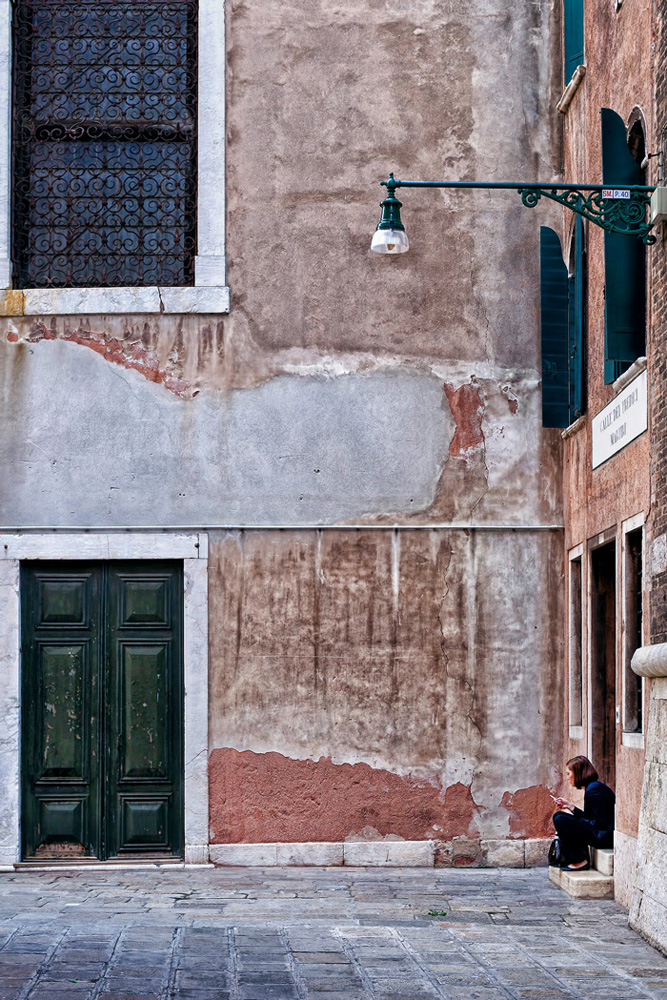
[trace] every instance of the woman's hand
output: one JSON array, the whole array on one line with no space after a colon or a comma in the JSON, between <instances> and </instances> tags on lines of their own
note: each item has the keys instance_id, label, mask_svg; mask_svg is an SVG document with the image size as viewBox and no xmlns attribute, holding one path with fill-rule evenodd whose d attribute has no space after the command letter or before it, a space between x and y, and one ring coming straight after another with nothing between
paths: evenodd
<instances>
[{"instance_id":1,"label":"woman's hand","mask_svg":"<svg viewBox=\"0 0 667 1000\"><path fill-rule=\"evenodd\" d=\"M554 797L554 801L558 808L565 811L572 812L574 808L574 806L566 800L561 797Z\"/></svg>"}]
</instances>

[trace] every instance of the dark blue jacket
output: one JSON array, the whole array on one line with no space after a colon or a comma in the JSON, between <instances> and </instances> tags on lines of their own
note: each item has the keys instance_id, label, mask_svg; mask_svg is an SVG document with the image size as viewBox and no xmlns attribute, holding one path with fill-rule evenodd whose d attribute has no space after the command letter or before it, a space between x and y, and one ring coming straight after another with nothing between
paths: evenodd
<instances>
[{"instance_id":1,"label":"dark blue jacket","mask_svg":"<svg viewBox=\"0 0 667 1000\"><path fill-rule=\"evenodd\" d=\"M590 825L591 831L596 839L607 839L614 829L615 795L610 787L599 781L592 781L585 787L584 806L583 811L575 807L573 811L574 816Z\"/></svg>"}]
</instances>

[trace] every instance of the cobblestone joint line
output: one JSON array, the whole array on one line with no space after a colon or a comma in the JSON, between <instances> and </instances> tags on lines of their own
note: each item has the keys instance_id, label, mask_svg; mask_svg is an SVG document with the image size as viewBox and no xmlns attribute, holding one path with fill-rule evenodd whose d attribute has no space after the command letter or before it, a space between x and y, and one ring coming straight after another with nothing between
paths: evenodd
<instances>
[{"instance_id":1,"label":"cobblestone joint line","mask_svg":"<svg viewBox=\"0 0 667 1000\"><path fill-rule=\"evenodd\" d=\"M340 928L335 926L333 933L339 942L343 953L347 956L364 988L364 996L371 1000L377 1000L377 995L370 977L357 958L351 945L345 938Z\"/></svg>"},{"instance_id":2,"label":"cobblestone joint line","mask_svg":"<svg viewBox=\"0 0 667 1000\"><path fill-rule=\"evenodd\" d=\"M57 954L70 931L70 928L65 928L58 939L47 952L44 958L32 977L17 996L17 1000L27 1000L38 984L41 977L50 964L52 957Z\"/></svg>"}]
</instances>

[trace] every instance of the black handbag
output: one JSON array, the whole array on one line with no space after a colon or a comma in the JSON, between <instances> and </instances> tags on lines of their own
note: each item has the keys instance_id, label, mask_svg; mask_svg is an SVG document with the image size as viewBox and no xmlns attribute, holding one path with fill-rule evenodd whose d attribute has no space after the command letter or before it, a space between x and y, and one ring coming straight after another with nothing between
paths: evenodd
<instances>
[{"instance_id":1,"label":"black handbag","mask_svg":"<svg viewBox=\"0 0 667 1000\"><path fill-rule=\"evenodd\" d=\"M548 855L548 865L552 867L560 867L563 861L563 857L559 837L555 837L550 845Z\"/></svg>"}]
</instances>

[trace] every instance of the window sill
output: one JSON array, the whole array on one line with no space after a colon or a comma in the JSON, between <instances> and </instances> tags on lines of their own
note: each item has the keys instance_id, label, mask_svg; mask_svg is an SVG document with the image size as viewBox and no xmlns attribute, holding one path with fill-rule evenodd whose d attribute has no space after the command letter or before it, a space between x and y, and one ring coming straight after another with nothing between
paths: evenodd
<instances>
[{"instance_id":1,"label":"window sill","mask_svg":"<svg viewBox=\"0 0 667 1000\"><path fill-rule=\"evenodd\" d=\"M584 734L582 725L574 726L570 725L569 730L569 738L572 740L579 740L583 739Z\"/></svg>"},{"instance_id":2,"label":"window sill","mask_svg":"<svg viewBox=\"0 0 667 1000\"><path fill-rule=\"evenodd\" d=\"M228 314L230 307L230 291L228 286L212 286L162 287L157 286L135 287L37 289L14 290L10 289L0 290L0 316L68 315L93 314Z\"/></svg>"},{"instance_id":3,"label":"window sill","mask_svg":"<svg viewBox=\"0 0 667 1000\"><path fill-rule=\"evenodd\" d=\"M643 732L622 732L622 745L628 747L638 749L644 749L644 736Z\"/></svg>"},{"instance_id":4,"label":"window sill","mask_svg":"<svg viewBox=\"0 0 667 1000\"><path fill-rule=\"evenodd\" d=\"M574 435L580 429L586 425L586 415L584 414L578 418L566 428L561 431L561 436L563 440L565 440Z\"/></svg>"},{"instance_id":5,"label":"window sill","mask_svg":"<svg viewBox=\"0 0 667 1000\"><path fill-rule=\"evenodd\" d=\"M556 106L558 112L562 114L566 113L586 73L586 67L580 64L575 70L570 81L564 91Z\"/></svg>"},{"instance_id":6,"label":"window sill","mask_svg":"<svg viewBox=\"0 0 667 1000\"><path fill-rule=\"evenodd\" d=\"M612 389L615 397L621 391L643 371L647 368L647 357L641 356L621 375L612 383Z\"/></svg>"}]
</instances>

